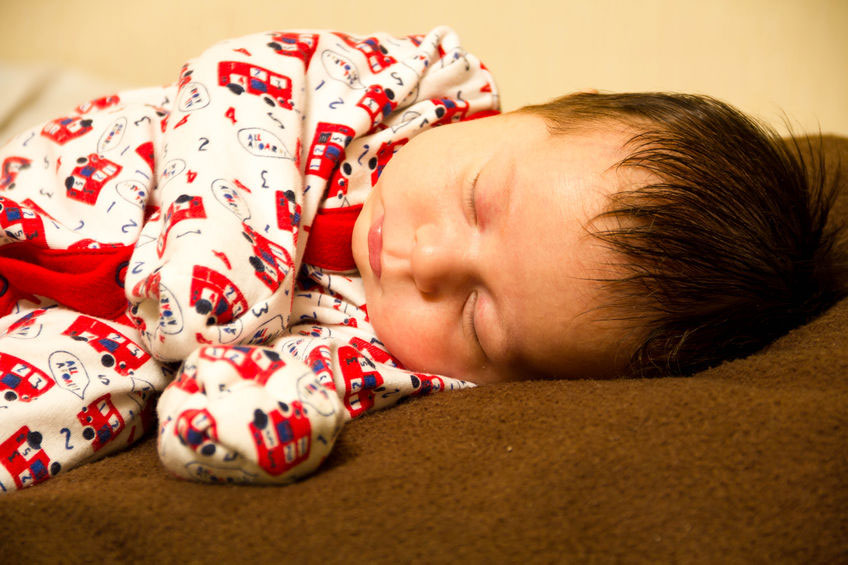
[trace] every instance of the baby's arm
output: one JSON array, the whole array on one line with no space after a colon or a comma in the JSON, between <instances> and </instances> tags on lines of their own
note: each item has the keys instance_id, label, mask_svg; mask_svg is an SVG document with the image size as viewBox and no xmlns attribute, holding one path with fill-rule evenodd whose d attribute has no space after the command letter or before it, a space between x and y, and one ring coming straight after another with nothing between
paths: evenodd
<instances>
[{"instance_id":1,"label":"baby's arm","mask_svg":"<svg viewBox=\"0 0 848 565\"><path fill-rule=\"evenodd\" d=\"M181 477L213 482L286 483L313 472L328 455L345 422L368 412L393 405L403 398L446 389L465 388L471 384L446 378L412 373L374 360L382 355L379 349L358 338L342 345L325 338L285 338L273 348L261 347L209 346L201 348L189 357L175 381L166 389L159 402L159 451L161 460L170 471ZM289 353L289 349L299 351L298 357Z\"/></svg>"},{"instance_id":2,"label":"baby's arm","mask_svg":"<svg viewBox=\"0 0 848 565\"><path fill-rule=\"evenodd\" d=\"M268 46L268 34L258 34L219 44L185 66L179 80L179 89L155 156L158 184L151 198L160 210L146 221L127 272L126 290L145 344L156 358L169 361L182 360L201 344L258 342L254 334L267 334L268 323L277 318L276 331L284 328L290 308L303 196L303 179L298 167L302 125L304 86L304 63L300 58L281 56Z\"/></svg>"}]
</instances>

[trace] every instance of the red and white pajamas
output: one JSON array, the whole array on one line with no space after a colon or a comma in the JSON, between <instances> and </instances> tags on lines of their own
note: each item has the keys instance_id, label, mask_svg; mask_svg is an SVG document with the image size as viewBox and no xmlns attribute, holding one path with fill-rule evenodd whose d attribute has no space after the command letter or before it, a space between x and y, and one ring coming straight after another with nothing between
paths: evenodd
<instances>
[{"instance_id":1,"label":"red and white pajamas","mask_svg":"<svg viewBox=\"0 0 848 565\"><path fill-rule=\"evenodd\" d=\"M312 472L326 456L345 421L368 411L389 406L410 395L468 386L462 381L404 371L376 338L368 320L363 289L350 254L350 230L361 206L386 163L410 138L428 128L495 111L499 100L490 74L475 57L462 49L454 32L442 26L425 35L397 38L382 34L362 38L334 32L263 33L222 42L184 66L175 85L121 93L79 106L68 115L18 135L0 151L0 492L28 486L133 443L156 421L153 411L158 394L159 453L164 464L179 476L209 481L286 482Z\"/></svg>"}]
</instances>

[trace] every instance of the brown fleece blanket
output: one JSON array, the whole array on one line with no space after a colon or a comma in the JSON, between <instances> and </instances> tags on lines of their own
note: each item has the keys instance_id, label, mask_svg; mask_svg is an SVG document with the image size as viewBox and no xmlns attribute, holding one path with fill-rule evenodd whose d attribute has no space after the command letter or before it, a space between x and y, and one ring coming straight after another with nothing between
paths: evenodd
<instances>
[{"instance_id":1,"label":"brown fleece blanket","mask_svg":"<svg viewBox=\"0 0 848 565\"><path fill-rule=\"evenodd\" d=\"M168 475L158 463L153 437L129 451L67 473L34 488L0 497L0 561L5 563L58 561L231 562L474 562L647 561L848 563L848 300L844 300L816 320L788 334L762 352L683 379L535 382L491 386L414 400L393 409L365 417L346 427L333 453L316 476L287 487L213 486L183 482ZM848 170L848 138L825 138L831 171L839 161ZM848 219L848 175L844 175L836 219Z\"/></svg>"}]
</instances>

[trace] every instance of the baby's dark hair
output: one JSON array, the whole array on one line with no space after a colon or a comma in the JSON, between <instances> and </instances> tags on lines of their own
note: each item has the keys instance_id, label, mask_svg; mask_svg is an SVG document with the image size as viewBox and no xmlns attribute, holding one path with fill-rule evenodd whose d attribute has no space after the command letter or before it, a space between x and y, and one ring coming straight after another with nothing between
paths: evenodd
<instances>
[{"instance_id":1,"label":"baby's dark hair","mask_svg":"<svg viewBox=\"0 0 848 565\"><path fill-rule=\"evenodd\" d=\"M616 276L601 279L612 300L605 307L614 319L632 322L645 333L630 359L629 373L640 377L688 374L755 352L783 334L817 316L845 295L845 265L836 249L836 228L827 219L836 196L837 178L827 179L820 140L783 139L773 130L726 104L707 96L659 93L596 94L580 93L518 110L544 117L552 134L570 132L586 126L616 123L637 131L625 146L629 154L616 166L646 170L653 182L623 189L610 197L609 206L587 226L591 234L615 252Z\"/></svg>"}]
</instances>

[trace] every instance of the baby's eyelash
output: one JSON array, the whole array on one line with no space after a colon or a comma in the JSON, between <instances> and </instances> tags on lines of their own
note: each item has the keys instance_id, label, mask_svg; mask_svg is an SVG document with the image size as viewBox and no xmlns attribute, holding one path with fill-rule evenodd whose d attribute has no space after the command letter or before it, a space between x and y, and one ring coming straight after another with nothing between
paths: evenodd
<instances>
[{"instance_id":1,"label":"baby's eyelash","mask_svg":"<svg viewBox=\"0 0 848 565\"><path fill-rule=\"evenodd\" d=\"M467 332L471 334L478 347L482 347L478 337L474 320L475 317L476 305L478 295L477 291L473 291L466 302L463 311L463 324Z\"/></svg>"},{"instance_id":2,"label":"baby's eyelash","mask_svg":"<svg viewBox=\"0 0 848 565\"><path fill-rule=\"evenodd\" d=\"M477 224L477 215L475 202L476 184L480 173L478 171L471 183L470 188L466 191L465 198L465 205L469 212L471 216L473 223Z\"/></svg>"}]
</instances>

